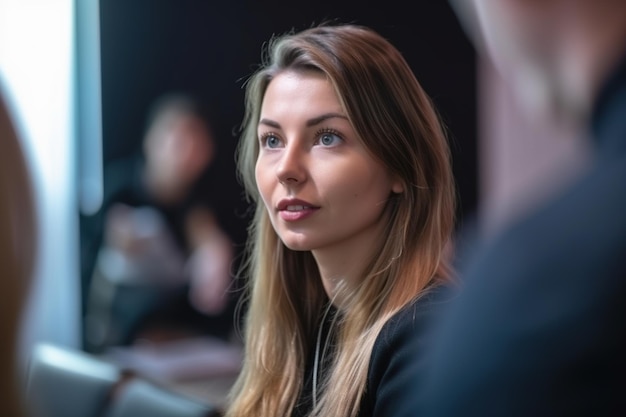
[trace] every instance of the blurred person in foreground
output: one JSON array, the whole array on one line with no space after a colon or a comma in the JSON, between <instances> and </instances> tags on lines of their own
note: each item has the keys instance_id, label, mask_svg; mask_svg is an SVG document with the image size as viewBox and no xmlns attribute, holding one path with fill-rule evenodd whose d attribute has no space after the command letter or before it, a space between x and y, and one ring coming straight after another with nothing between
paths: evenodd
<instances>
[{"instance_id":1,"label":"blurred person in foreground","mask_svg":"<svg viewBox=\"0 0 626 417\"><path fill-rule=\"evenodd\" d=\"M245 325L245 352L243 369L229 399L228 417L324 416L343 417L388 416L397 390L401 390L407 369L396 366L403 355L416 355L409 345L412 334L421 335L432 311L453 279L446 250L454 227L455 189L447 139L435 108L399 51L381 35L366 27L330 23L272 38L263 52L263 64L246 83L246 111L238 156L239 170L246 190L256 207L250 235L247 267L250 296Z\"/></svg>"},{"instance_id":2,"label":"blurred person in foreground","mask_svg":"<svg viewBox=\"0 0 626 417\"><path fill-rule=\"evenodd\" d=\"M15 417L25 415L24 392L22 388L24 381L20 376L20 358L18 354L18 348L25 306L32 279L36 256L36 236L37 232L34 199L28 167L16 130L4 101L3 91L0 89L0 292L2 299L0 306L0 388L0 415Z\"/></svg>"},{"instance_id":3,"label":"blurred person in foreground","mask_svg":"<svg viewBox=\"0 0 626 417\"><path fill-rule=\"evenodd\" d=\"M589 132L594 152L590 166L574 181L464 259L459 271L462 290L445 308L435 327L424 372L418 372L397 405L401 415L421 417L494 416L626 416L626 185L626 3L622 0L458 0L453 3L479 51L487 54L533 117L542 117L576 125Z\"/></svg>"}]
</instances>

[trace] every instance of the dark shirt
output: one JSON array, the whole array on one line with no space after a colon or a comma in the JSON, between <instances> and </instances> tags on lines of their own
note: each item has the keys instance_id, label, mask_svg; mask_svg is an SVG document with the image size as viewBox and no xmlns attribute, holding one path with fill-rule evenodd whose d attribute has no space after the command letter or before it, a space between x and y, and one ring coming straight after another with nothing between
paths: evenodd
<instances>
[{"instance_id":1,"label":"dark shirt","mask_svg":"<svg viewBox=\"0 0 626 417\"><path fill-rule=\"evenodd\" d=\"M426 374L418 372L397 403L397 411L386 416L444 417L471 416L626 416L626 268L626 60L606 83L595 104L590 128L595 143L595 159L591 167L569 187L481 248L462 269L463 290L440 316L428 354Z\"/></svg>"},{"instance_id":2,"label":"dark shirt","mask_svg":"<svg viewBox=\"0 0 626 417\"><path fill-rule=\"evenodd\" d=\"M423 366L420 359L424 341L432 315L452 294L445 285L432 288L416 301L406 306L393 316L383 327L374 344L370 361L367 378L367 386L360 406L359 417L379 416L384 417L390 416L390 411L393 407L393 403L399 392L404 391L407 377ZM312 404L314 349L310 356L306 370L304 387L292 417L304 417L312 408ZM331 310L325 321L320 346L324 346L335 310ZM320 375L324 375L331 362L331 355L324 355Z\"/></svg>"},{"instance_id":3,"label":"dark shirt","mask_svg":"<svg viewBox=\"0 0 626 417\"><path fill-rule=\"evenodd\" d=\"M188 213L195 207L213 211L217 192L209 187L209 171L203 174L193 185L187 194L178 201L167 204L160 201L151 194L144 181L144 160L139 157L132 156L108 163L105 172L105 193L103 211L106 212L114 203L122 203L134 207L151 207L156 209L164 218L178 246L185 254L189 255L191 250L185 236L185 223Z\"/></svg>"}]
</instances>

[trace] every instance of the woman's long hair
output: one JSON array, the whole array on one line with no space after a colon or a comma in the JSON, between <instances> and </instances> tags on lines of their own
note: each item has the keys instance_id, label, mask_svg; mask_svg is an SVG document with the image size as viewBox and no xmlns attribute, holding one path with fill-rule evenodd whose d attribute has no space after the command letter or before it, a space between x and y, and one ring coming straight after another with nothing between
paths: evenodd
<instances>
[{"instance_id":1,"label":"woman's long hair","mask_svg":"<svg viewBox=\"0 0 626 417\"><path fill-rule=\"evenodd\" d=\"M387 204L388 221L375 258L371 260L357 288L349 288L348 305L342 305L340 319L336 324L336 342L331 347L334 360L329 376L324 380L312 416L356 416L364 390L372 347L383 325L396 312L419 297L428 286L451 277L445 254L454 226L456 191L453 178L448 143L436 110L399 51L385 39L370 29L354 25L323 24L303 31L274 37L265 47L262 66L246 81L246 109L237 155L240 178L252 203L256 205L254 218L249 228L250 237L244 271L249 287L248 310L244 324L245 356L243 368L229 399L228 417L290 416L302 389L306 359L314 347L319 318L328 301L316 264L310 251L291 251L281 241L272 227L255 182L254 168L259 151L257 129L263 96L271 80L284 71L316 71L324 74L333 86L354 129L372 155L382 163L393 177L401 178L404 185L403 193L392 196Z\"/></svg>"}]
</instances>

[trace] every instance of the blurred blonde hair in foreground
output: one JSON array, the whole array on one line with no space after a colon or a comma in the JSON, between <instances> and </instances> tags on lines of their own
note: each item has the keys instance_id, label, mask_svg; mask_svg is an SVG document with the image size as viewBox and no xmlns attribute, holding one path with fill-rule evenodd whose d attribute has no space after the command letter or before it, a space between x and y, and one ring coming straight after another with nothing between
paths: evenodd
<instances>
[{"instance_id":1,"label":"blurred blonde hair in foreground","mask_svg":"<svg viewBox=\"0 0 626 417\"><path fill-rule=\"evenodd\" d=\"M18 417L24 415L23 396L19 374L19 360L17 347L21 330L22 316L31 282L36 256L36 224L33 191L29 170L20 140L5 101L4 91L0 88L0 292L2 299L0 310L0 416Z\"/></svg>"}]
</instances>

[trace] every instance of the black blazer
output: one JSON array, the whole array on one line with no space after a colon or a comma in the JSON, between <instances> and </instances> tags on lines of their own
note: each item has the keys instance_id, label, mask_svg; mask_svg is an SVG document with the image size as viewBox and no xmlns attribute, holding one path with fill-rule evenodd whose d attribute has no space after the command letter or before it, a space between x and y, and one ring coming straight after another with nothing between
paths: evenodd
<instances>
[{"instance_id":1,"label":"black blazer","mask_svg":"<svg viewBox=\"0 0 626 417\"><path fill-rule=\"evenodd\" d=\"M448 299L453 293L445 285L440 285L431 288L422 296L396 313L382 328L373 347L368 372L366 390L360 406L359 417L369 417L376 416L385 417L392 416L391 411L399 394L405 390L408 379L420 371L423 366L421 353L424 349L424 343L433 315ZM312 390L312 361L309 361L306 374L304 388L292 417L300 417L306 415L312 408L311 394ZM324 368L331 362L331 358L325 358Z\"/></svg>"}]
</instances>

